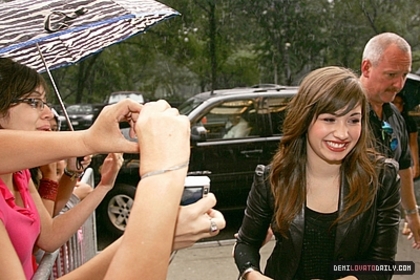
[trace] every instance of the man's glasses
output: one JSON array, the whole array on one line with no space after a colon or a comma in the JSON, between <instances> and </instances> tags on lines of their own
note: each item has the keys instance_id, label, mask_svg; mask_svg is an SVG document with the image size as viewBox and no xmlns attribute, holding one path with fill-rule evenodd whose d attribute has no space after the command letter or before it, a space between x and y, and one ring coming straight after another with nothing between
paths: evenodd
<instances>
[{"instance_id":1,"label":"man's glasses","mask_svg":"<svg viewBox=\"0 0 420 280\"><path fill-rule=\"evenodd\" d=\"M12 102L17 104L21 103L25 103L31 106L32 108L37 109L41 111L43 110L45 106L49 106L50 108L50 105L42 100L43 99L35 98L26 98L22 99L17 99Z\"/></svg>"},{"instance_id":2,"label":"man's glasses","mask_svg":"<svg viewBox=\"0 0 420 280\"><path fill-rule=\"evenodd\" d=\"M383 121L382 124L382 140L385 141L387 140L385 139L389 139L389 148L393 151L395 151L397 149L398 143L398 139L395 137L393 128L391 126L388 122Z\"/></svg>"}]
</instances>

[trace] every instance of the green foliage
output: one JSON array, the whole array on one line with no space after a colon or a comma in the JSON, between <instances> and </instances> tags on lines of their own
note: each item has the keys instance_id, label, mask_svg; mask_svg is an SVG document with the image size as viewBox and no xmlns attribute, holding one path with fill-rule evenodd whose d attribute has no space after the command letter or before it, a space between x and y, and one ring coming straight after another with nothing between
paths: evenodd
<instances>
[{"instance_id":1,"label":"green foliage","mask_svg":"<svg viewBox=\"0 0 420 280\"><path fill-rule=\"evenodd\" d=\"M312 69L327 65L340 65L359 71L363 47L369 38L378 33L386 31L396 32L408 40L413 50L413 72L420 70L420 0L321 0L317 1L307 0L162 0L161 2L178 10L182 15L157 24L144 33L117 44L73 66L55 70L53 74L64 101L69 104L75 103L102 102L110 92L122 90L136 90L144 92L145 96L151 100L162 98L172 101L180 101L198 92L215 88L226 88L264 83L295 84Z\"/></svg>"}]
</instances>

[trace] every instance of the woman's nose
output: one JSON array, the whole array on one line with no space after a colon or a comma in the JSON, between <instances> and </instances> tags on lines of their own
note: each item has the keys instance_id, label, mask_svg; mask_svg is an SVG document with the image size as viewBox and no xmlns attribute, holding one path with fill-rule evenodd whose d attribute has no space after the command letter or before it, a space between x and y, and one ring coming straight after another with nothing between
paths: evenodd
<instances>
[{"instance_id":1,"label":"woman's nose","mask_svg":"<svg viewBox=\"0 0 420 280\"><path fill-rule=\"evenodd\" d=\"M50 119L54 118L54 115L51 109L48 105L44 105L44 107L42 111L42 115L46 118Z\"/></svg>"},{"instance_id":2,"label":"woman's nose","mask_svg":"<svg viewBox=\"0 0 420 280\"><path fill-rule=\"evenodd\" d=\"M339 123L335 126L334 135L334 136L340 139L344 139L347 138L348 134L348 129L346 125L344 124Z\"/></svg>"}]
</instances>

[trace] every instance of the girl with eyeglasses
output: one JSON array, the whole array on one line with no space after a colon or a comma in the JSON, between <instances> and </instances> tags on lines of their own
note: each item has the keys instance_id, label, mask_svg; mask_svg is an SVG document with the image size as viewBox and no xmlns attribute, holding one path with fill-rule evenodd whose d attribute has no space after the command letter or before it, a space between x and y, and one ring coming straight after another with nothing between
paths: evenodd
<instances>
[{"instance_id":1,"label":"girl with eyeglasses","mask_svg":"<svg viewBox=\"0 0 420 280\"><path fill-rule=\"evenodd\" d=\"M53 115L47 103L45 82L36 71L6 58L0 58L0 138L2 144L0 148L0 233L0 279L31 279L35 269L32 263L32 252L35 246L48 252L55 251L76 232L111 188L123 159L117 152L142 153L139 173L144 178L139 182L128 225L123 237L116 241L91 260L63 277L63 279L128 279L157 277L162 280L166 275L171 251L190 246L199 239L216 235L226 225L222 213L212 209L216 202L214 195L210 194L196 203L183 208L179 206L186 176L189 156L189 120L163 101L143 105L127 100L106 107L98 117L93 126L84 131L46 133L50 128L50 121ZM52 218L44 206L27 169L71 157L108 152L113 153L105 162L101 170L102 181L89 195L73 208L65 213ZM139 138L137 143L126 140L118 129L121 121L128 121L132 128L130 136ZM52 191L43 193L48 198L52 198L57 194Z\"/></svg>"}]
</instances>

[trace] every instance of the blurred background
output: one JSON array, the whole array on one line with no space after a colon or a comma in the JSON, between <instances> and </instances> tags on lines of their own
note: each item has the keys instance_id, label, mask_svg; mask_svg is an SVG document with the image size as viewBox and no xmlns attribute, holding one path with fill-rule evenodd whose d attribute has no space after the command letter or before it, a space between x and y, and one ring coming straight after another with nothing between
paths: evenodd
<instances>
[{"instance_id":1,"label":"blurred background","mask_svg":"<svg viewBox=\"0 0 420 280\"><path fill-rule=\"evenodd\" d=\"M395 0L391 1L377 0L324 0L320 1L302 0L260 0L256 1L242 0L162 0L161 2L179 11L182 15L165 21L150 29L145 33L110 47L99 53L75 65L51 71L54 77L66 105L85 103L103 103L110 93L118 91L140 91L146 100L166 99L175 106L194 94L207 90L264 84L296 85L304 75L313 69L328 65L340 65L359 71L363 47L369 38L378 33L389 31L395 32L404 37L413 47L413 73L419 72L420 65L420 2L416 0Z\"/></svg>"}]
</instances>

